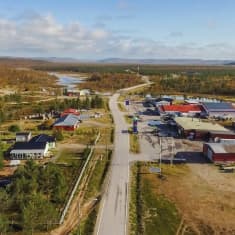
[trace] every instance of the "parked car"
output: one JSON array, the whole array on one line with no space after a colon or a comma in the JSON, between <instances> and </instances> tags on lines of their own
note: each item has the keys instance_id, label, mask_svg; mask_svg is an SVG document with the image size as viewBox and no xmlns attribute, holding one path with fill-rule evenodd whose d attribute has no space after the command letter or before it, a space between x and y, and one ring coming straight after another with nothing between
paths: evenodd
<instances>
[{"instance_id":1,"label":"parked car","mask_svg":"<svg viewBox=\"0 0 235 235\"><path fill-rule=\"evenodd\" d=\"M127 130L123 130L122 129L121 133L125 134L130 132Z\"/></svg>"}]
</instances>

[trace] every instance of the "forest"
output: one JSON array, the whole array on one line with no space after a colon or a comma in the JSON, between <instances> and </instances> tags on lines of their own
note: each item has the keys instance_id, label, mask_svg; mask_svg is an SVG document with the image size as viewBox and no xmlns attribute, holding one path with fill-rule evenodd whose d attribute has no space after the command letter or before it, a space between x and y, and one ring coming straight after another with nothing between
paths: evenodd
<instances>
[{"instance_id":1,"label":"forest","mask_svg":"<svg viewBox=\"0 0 235 235\"><path fill-rule=\"evenodd\" d=\"M134 74L112 73L106 73L102 74L98 73L93 73L90 77L89 79L84 82L79 84L79 88L84 89L82 88L86 88L97 91L104 91L115 92L115 91L120 89L137 85L142 83L141 78Z\"/></svg>"},{"instance_id":2,"label":"forest","mask_svg":"<svg viewBox=\"0 0 235 235\"><path fill-rule=\"evenodd\" d=\"M64 175L58 166L52 163L50 163L45 166L38 165L32 160L28 160L25 165L18 168L11 179L11 184L5 189L0 189L0 231L19 230L25 230L24 234L31 233L36 230L47 230L53 227L58 221L58 214L62 205L63 205L68 186Z\"/></svg>"},{"instance_id":3,"label":"forest","mask_svg":"<svg viewBox=\"0 0 235 235\"><path fill-rule=\"evenodd\" d=\"M163 92L168 94L171 93L176 93L196 95L201 95L199 94L208 95L216 95L233 96L235 93L235 70L214 70L212 71L189 72L171 73L167 72L167 73L163 72L151 77L151 79L155 84L151 88L149 92L153 94L158 94Z\"/></svg>"}]
</instances>

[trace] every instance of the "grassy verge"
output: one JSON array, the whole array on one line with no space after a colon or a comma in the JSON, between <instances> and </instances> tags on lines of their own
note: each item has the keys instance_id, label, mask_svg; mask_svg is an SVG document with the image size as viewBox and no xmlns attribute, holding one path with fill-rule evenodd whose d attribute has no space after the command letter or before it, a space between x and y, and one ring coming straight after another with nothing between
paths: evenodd
<instances>
[{"instance_id":1,"label":"grassy verge","mask_svg":"<svg viewBox=\"0 0 235 235\"><path fill-rule=\"evenodd\" d=\"M130 138L130 152L135 153L140 153L140 149L139 136L136 134L131 133L129 136Z\"/></svg>"},{"instance_id":2,"label":"grassy verge","mask_svg":"<svg viewBox=\"0 0 235 235\"><path fill-rule=\"evenodd\" d=\"M132 124L132 117L129 115L124 115L125 120L127 124Z\"/></svg>"},{"instance_id":3,"label":"grassy verge","mask_svg":"<svg viewBox=\"0 0 235 235\"><path fill-rule=\"evenodd\" d=\"M127 111L123 103L118 103L118 107L121 112L126 112Z\"/></svg>"},{"instance_id":4,"label":"grassy verge","mask_svg":"<svg viewBox=\"0 0 235 235\"><path fill-rule=\"evenodd\" d=\"M178 228L181 220L180 216L174 204L165 197L164 195L160 193L159 189L161 186L161 180L153 174L147 174L148 170L147 166L141 163L136 163L132 168L131 194L130 196L131 200L130 202L129 225L130 235L138 234L151 235L169 235L176 234Z\"/></svg>"},{"instance_id":5,"label":"grassy verge","mask_svg":"<svg viewBox=\"0 0 235 235\"><path fill-rule=\"evenodd\" d=\"M99 195L100 193L100 191L104 181L104 179L108 170L110 163L112 151L110 150L108 150L107 154L105 150L95 150L94 153L98 158L94 164L96 164L91 177L88 183L87 190L84 199L86 201L90 199Z\"/></svg>"},{"instance_id":6,"label":"grassy verge","mask_svg":"<svg viewBox=\"0 0 235 235\"><path fill-rule=\"evenodd\" d=\"M85 220L83 220L80 226L74 231L73 231L72 235L78 235L82 234L87 235L93 235L96 221L98 213L99 208L99 204L96 204L96 205L91 211L88 215Z\"/></svg>"}]
</instances>

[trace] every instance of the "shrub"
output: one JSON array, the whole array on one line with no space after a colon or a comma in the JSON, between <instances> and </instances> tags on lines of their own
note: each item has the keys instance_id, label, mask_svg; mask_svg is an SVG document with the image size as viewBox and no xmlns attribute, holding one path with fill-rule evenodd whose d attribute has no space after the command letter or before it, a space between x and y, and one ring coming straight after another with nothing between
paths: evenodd
<instances>
[{"instance_id":1,"label":"shrub","mask_svg":"<svg viewBox=\"0 0 235 235\"><path fill-rule=\"evenodd\" d=\"M13 132L19 132L21 130L19 126L15 124L10 126L9 125L8 131Z\"/></svg>"}]
</instances>

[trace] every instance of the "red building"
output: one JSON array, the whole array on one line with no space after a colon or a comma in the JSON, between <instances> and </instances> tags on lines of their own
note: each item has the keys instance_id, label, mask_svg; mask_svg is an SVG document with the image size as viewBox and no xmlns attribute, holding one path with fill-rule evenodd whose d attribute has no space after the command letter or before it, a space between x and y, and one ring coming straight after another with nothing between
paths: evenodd
<instances>
[{"instance_id":1,"label":"red building","mask_svg":"<svg viewBox=\"0 0 235 235\"><path fill-rule=\"evenodd\" d=\"M205 143L203 146L203 154L211 161L215 163L234 163L235 161L235 144L223 143Z\"/></svg>"},{"instance_id":2,"label":"red building","mask_svg":"<svg viewBox=\"0 0 235 235\"><path fill-rule=\"evenodd\" d=\"M74 109L70 108L65 110L63 111L65 112L61 113L61 117L66 116L64 115L72 114L77 116L81 115L80 114L77 109Z\"/></svg>"},{"instance_id":3,"label":"red building","mask_svg":"<svg viewBox=\"0 0 235 235\"><path fill-rule=\"evenodd\" d=\"M174 105L164 105L160 106L160 110L163 112L168 113L178 112L179 113L200 113L205 110L203 108L200 104L180 104L182 105L176 104L172 104Z\"/></svg>"},{"instance_id":4,"label":"red building","mask_svg":"<svg viewBox=\"0 0 235 235\"><path fill-rule=\"evenodd\" d=\"M56 121L53 126L53 128L59 130L72 131L76 130L79 126L80 120L78 116L71 114L67 114L69 115L65 115L61 117L57 120Z\"/></svg>"}]
</instances>

